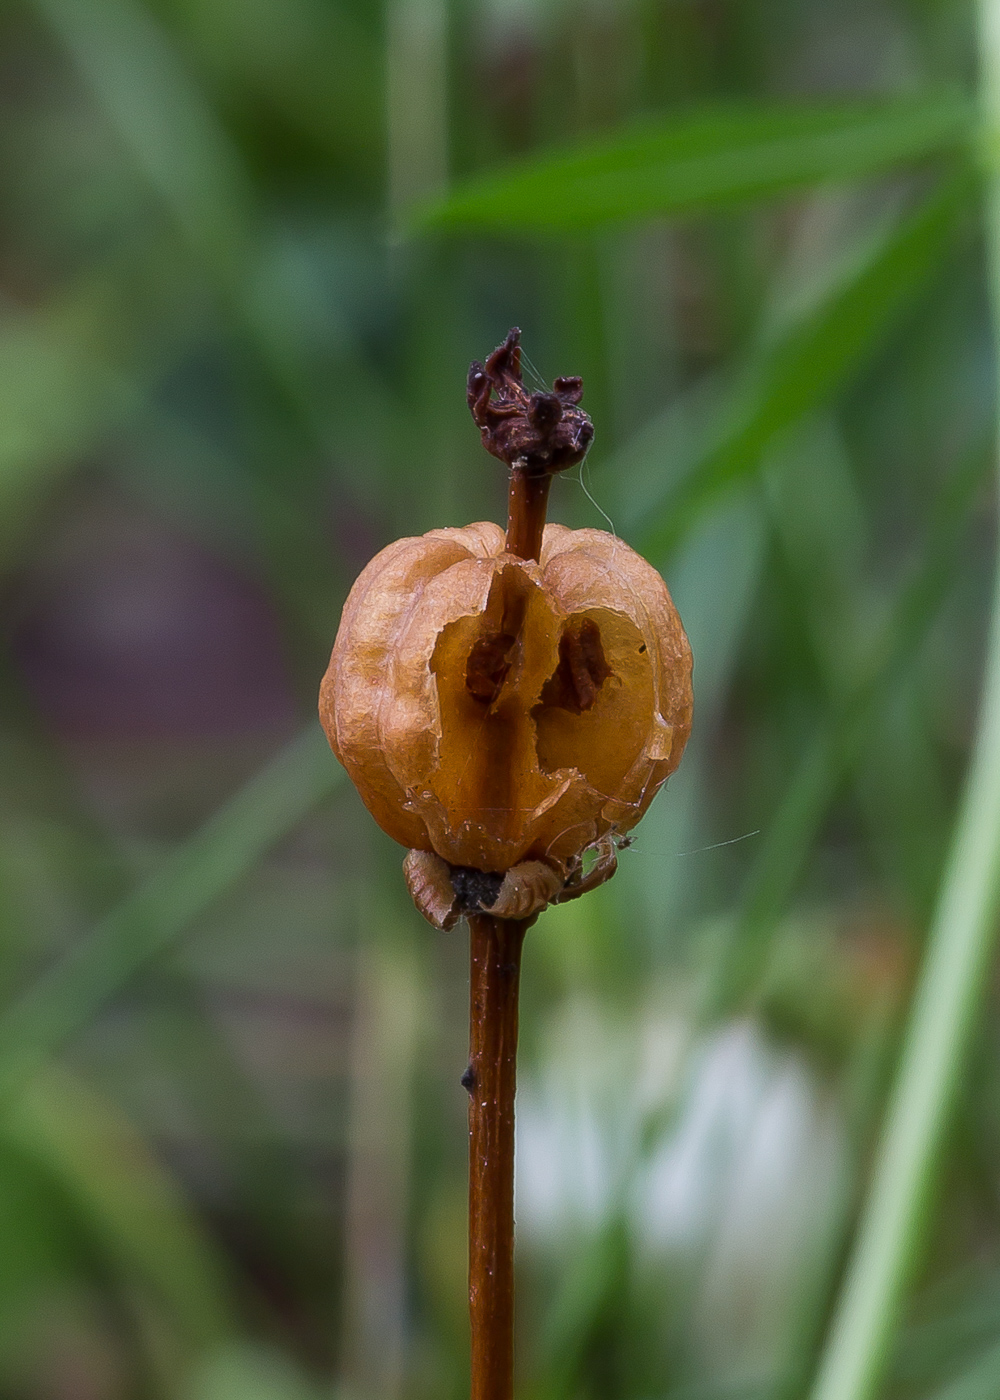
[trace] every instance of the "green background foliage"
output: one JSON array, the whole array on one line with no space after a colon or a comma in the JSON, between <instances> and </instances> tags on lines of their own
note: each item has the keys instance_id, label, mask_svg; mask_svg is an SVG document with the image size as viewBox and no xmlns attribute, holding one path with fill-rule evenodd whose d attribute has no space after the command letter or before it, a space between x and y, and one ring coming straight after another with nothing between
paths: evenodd
<instances>
[{"instance_id":1,"label":"green background foliage","mask_svg":"<svg viewBox=\"0 0 1000 1400\"><path fill-rule=\"evenodd\" d=\"M518 1114L518 1365L524 1400L772 1400L1000 1397L1000 1015L990 954L997 910L991 710L978 719L994 565L996 378L990 305L995 109L974 7L954 0L624 0L14 0L0 8L0 953L0 1393L93 1400L457 1400L468 1387L464 1284L466 953L462 931L434 934L407 904L396 850L367 817L314 724L315 696L347 588L368 557L395 537L504 513L503 470L482 452L464 404L465 369L520 324L533 383L579 372L598 433L589 459L553 489L552 518L620 532L667 577L695 650L696 727L682 766L648 814L611 885L542 917L526 944ZM979 787L961 796L979 725Z\"/></svg>"}]
</instances>

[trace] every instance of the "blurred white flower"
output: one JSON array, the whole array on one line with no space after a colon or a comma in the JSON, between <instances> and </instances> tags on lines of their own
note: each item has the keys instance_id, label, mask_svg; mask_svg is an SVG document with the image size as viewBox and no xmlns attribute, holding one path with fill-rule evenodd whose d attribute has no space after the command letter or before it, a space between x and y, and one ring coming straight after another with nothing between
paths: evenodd
<instances>
[{"instance_id":1,"label":"blurred white flower","mask_svg":"<svg viewBox=\"0 0 1000 1400\"><path fill-rule=\"evenodd\" d=\"M844 1135L836 1107L801 1054L773 1045L754 1022L742 1021L723 1026L689 1048L689 1025L661 1004L630 1024L615 1023L593 1003L577 1001L560 1014L535 1073L525 1073L518 1098L517 1213L519 1239L546 1247L568 1233L595 1230L616 1211L625 1211L632 1228L639 1268L682 1267L691 1283L691 1334L714 1374L757 1372L772 1365L791 1335L793 1313L825 1254L844 1181ZM653 1113L664 1126L644 1152Z\"/></svg>"},{"instance_id":2,"label":"blurred white flower","mask_svg":"<svg viewBox=\"0 0 1000 1400\"><path fill-rule=\"evenodd\" d=\"M556 1238L575 1227L597 1227L615 1207L634 1168L640 1127L647 1112L665 1099L675 1078L687 1036L686 1024L665 1010L638 1026L613 1024L602 1006L581 999L568 1004L548 1033L546 1049L534 1073L523 1073L517 1096L516 1216L519 1232L545 1239Z\"/></svg>"}]
</instances>

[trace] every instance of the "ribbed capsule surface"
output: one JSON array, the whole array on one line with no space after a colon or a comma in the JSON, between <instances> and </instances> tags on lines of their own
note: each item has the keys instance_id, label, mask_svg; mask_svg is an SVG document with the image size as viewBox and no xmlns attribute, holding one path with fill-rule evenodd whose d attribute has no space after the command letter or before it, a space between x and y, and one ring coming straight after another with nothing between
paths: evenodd
<instances>
[{"instance_id":1,"label":"ribbed capsule surface","mask_svg":"<svg viewBox=\"0 0 1000 1400\"><path fill-rule=\"evenodd\" d=\"M348 597L320 697L320 716L333 749L380 827L407 848L435 852L452 865L503 873L523 860L543 860L564 873L583 850L610 831L624 833L635 824L678 763L691 728L691 650L665 584L654 568L616 537L602 531L547 525L538 564L504 552L504 531L490 522L400 540L380 552L362 572Z\"/></svg>"}]
</instances>

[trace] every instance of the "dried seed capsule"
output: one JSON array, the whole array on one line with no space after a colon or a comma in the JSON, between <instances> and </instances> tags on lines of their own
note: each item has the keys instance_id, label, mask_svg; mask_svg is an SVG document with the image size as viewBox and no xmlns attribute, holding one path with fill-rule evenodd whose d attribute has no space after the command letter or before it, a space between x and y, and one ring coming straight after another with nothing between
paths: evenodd
<instances>
[{"instance_id":1,"label":"dried seed capsule","mask_svg":"<svg viewBox=\"0 0 1000 1400\"><path fill-rule=\"evenodd\" d=\"M321 693L320 714L331 744L372 814L387 833L410 848L435 853L450 865L504 874L525 861L543 861L565 879L582 851L610 832L624 833L639 820L662 783L678 763L691 726L691 651L665 585L655 570L619 539L602 531L546 526L538 563L508 554L500 527L484 523L399 541L381 552L363 571L348 599Z\"/></svg>"},{"instance_id":2,"label":"dried seed capsule","mask_svg":"<svg viewBox=\"0 0 1000 1400\"><path fill-rule=\"evenodd\" d=\"M575 376L555 379L551 392L528 393L521 379L520 332L515 328L485 362L470 367L467 398L485 448L510 468L508 529L482 523L397 541L371 561L350 592L320 696L320 715L331 744L381 828L411 850L403 866L411 893L424 917L441 929L476 911L524 924L550 902L576 897L612 876L617 866L613 842L635 825L681 756L691 725L691 653L668 591L656 571L618 538L597 530L572 531L544 523L550 476L582 460L593 438L593 425L579 405L583 386ZM599 845L598 863L585 875L582 852Z\"/></svg>"}]
</instances>

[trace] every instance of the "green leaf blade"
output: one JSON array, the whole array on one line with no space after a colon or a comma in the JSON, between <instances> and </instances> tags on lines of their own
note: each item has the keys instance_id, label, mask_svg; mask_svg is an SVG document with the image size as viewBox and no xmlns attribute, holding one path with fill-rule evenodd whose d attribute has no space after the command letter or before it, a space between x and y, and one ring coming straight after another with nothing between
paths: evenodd
<instances>
[{"instance_id":1,"label":"green leaf blade","mask_svg":"<svg viewBox=\"0 0 1000 1400\"><path fill-rule=\"evenodd\" d=\"M942 267L965 219L971 182L963 172L934 192L874 249L867 260L839 281L819 304L771 345L762 347L749 366L742 385L736 389L713 441L707 442L689 470L643 518L624 522L639 533L638 547L648 557L661 558L670 552L705 510L727 490L754 472L765 448L775 435L832 398L875 350L897 318Z\"/></svg>"},{"instance_id":2,"label":"green leaf blade","mask_svg":"<svg viewBox=\"0 0 1000 1400\"><path fill-rule=\"evenodd\" d=\"M172 946L207 908L255 867L269 849L290 832L334 792L344 778L318 725L312 725L283 749L144 882L105 917L89 935L37 981L0 1018L0 1082L7 1090L23 1085L37 1067L89 1021L142 967Z\"/></svg>"},{"instance_id":3,"label":"green leaf blade","mask_svg":"<svg viewBox=\"0 0 1000 1400\"><path fill-rule=\"evenodd\" d=\"M761 199L820 182L854 179L963 148L973 128L969 102L954 94L946 93L881 103L841 104L834 106L736 106L683 113L571 151L540 156L521 165L472 179L445 198L416 212L415 230L458 229L527 233L579 231L614 222L683 213Z\"/></svg>"}]
</instances>

